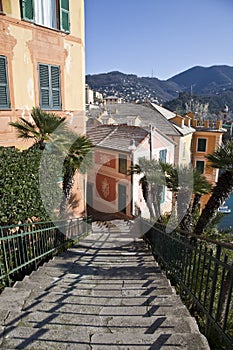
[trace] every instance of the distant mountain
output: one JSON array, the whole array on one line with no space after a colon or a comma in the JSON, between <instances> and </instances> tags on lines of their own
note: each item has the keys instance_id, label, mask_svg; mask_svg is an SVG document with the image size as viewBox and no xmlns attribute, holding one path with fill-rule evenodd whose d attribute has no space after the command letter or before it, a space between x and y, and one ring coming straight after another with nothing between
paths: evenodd
<instances>
[{"instance_id":1,"label":"distant mountain","mask_svg":"<svg viewBox=\"0 0 233 350\"><path fill-rule=\"evenodd\" d=\"M106 98L107 95L115 95L122 98L126 101L132 101L143 102L147 100L158 102L170 108L177 106L186 105L195 94L198 103L202 103L209 104L209 112L216 113L223 108L226 103L232 111L233 109L233 67L222 65L216 65L211 67L205 67L197 66L187 70L164 81L155 78L147 77L139 77L133 74L126 74L116 71L107 73L91 75L86 75L86 83L93 89L102 92ZM184 104L184 97L186 101Z\"/></svg>"},{"instance_id":2,"label":"distant mountain","mask_svg":"<svg viewBox=\"0 0 233 350\"><path fill-rule=\"evenodd\" d=\"M170 78L167 81L175 83L180 86L181 91L186 91L190 92L192 90L193 93L201 95L211 95L222 92L229 89L233 87L233 67L223 65L215 66L217 65L207 68L199 66L194 67Z\"/></svg>"}]
</instances>

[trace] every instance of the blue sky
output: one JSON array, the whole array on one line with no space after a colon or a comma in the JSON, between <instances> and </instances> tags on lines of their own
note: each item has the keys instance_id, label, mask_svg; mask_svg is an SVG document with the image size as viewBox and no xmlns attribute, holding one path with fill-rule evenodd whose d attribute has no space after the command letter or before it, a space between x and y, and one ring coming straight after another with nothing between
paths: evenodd
<instances>
[{"instance_id":1,"label":"blue sky","mask_svg":"<svg viewBox=\"0 0 233 350\"><path fill-rule=\"evenodd\" d=\"M227 0L113 0L85 0L86 62L86 74L93 74L116 70L126 73L132 73L141 76L152 76L165 80L185 70L197 65L208 67L217 64L225 64L233 66L233 0Z\"/></svg>"}]
</instances>

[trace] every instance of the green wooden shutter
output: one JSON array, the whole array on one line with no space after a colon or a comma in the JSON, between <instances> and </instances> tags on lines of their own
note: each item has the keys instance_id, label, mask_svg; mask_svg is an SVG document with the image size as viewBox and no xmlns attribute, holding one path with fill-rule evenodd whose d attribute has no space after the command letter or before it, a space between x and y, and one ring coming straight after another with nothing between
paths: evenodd
<instances>
[{"instance_id":1,"label":"green wooden shutter","mask_svg":"<svg viewBox=\"0 0 233 350\"><path fill-rule=\"evenodd\" d=\"M8 84L7 65L6 57L4 56L0 56L0 109L8 109L10 108L9 91Z\"/></svg>"},{"instance_id":2,"label":"green wooden shutter","mask_svg":"<svg viewBox=\"0 0 233 350\"><path fill-rule=\"evenodd\" d=\"M60 0L60 28L61 30L66 32L70 32L70 23L69 6L69 0Z\"/></svg>"},{"instance_id":3,"label":"green wooden shutter","mask_svg":"<svg viewBox=\"0 0 233 350\"><path fill-rule=\"evenodd\" d=\"M40 92L40 105L41 109L49 109L50 107L50 84L49 69L49 65L39 64L39 74Z\"/></svg>"},{"instance_id":4,"label":"green wooden shutter","mask_svg":"<svg viewBox=\"0 0 233 350\"><path fill-rule=\"evenodd\" d=\"M22 0L21 4L22 8L21 10L22 12L22 18L26 20L33 21L34 17L33 8L33 0Z\"/></svg>"},{"instance_id":5,"label":"green wooden shutter","mask_svg":"<svg viewBox=\"0 0 233 350\"><path fill-rule=\"evenodd\" d=\"M61 102L60 85L60 67L58 66L51 66L51 104L53 109L61 109Z\"/></svg>"}]
</instances>

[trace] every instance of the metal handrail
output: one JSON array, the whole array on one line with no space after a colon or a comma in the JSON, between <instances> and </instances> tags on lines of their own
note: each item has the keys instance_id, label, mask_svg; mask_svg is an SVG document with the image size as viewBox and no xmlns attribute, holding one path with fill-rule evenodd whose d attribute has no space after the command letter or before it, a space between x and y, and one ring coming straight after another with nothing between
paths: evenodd
<instances>
[{"instance_id":1,"label":"metal handrail","mask_svg":"<svg viewBox=\"0 0 233 350\"><path fill-rule=\"evenodd\" d=\"M64 250L70 245L77 242L80 238L88 233L91 228L91 218L73 218L75 219L53 221L49 222L34 222L0 227L0 288L11 285L13 281L21 278L30 271L37 268L39 264L47 258L51 257L60 251Z\"/></svg>"},{"instance_id":2,"label":"metal handrail","mask_svg":"<svg viewBox=\"0 0 233 350\"><path fill-rule=\"evenodd\" d=\"M197 316L201 330L206 336L210 343L218 340L223 344L223 349L233 349L233 245L195 236L182 235L178 232L166 233L164 226L154 225L144 220L141 220L142 232L147 232L144 236L146 240L149 244L156 259L165 270L169 277L176 286L181 298L187 303L192 306L192 309Z\"/></svg>"}]
</instances>

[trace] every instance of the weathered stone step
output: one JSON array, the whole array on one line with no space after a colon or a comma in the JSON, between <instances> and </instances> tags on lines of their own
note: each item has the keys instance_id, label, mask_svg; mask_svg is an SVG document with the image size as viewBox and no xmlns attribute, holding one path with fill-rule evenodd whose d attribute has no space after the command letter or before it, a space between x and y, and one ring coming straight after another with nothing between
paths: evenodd
<instances>
[{"instance_id":1,"label":"weathered stone step","mask_svg":"<svg viewBox=\"0 0 233 350\"><path fill-rule=\"evenodd\" d=\"M200 334L196 323L157 264L153 259L142 240L133 238L129 231L130 227L121 222L116 222L103 229L98 225L92 227L98 231L85 238L80 244L74 247L45 264L22 281L15 284L14 288L6 288L0 297L0 323L1 329L0 348L4 350L17 349L43 350L53 349L112 350L116 349L127 350L160 349L169 350L178 348L186 350L205 350L209 349L206 339Z\"/></svg>"},{"instance_id":2,"label":"weathered stone step","mask_svg":"<svg viewBox=\"0 0 233 350\"><path fill-rule=\"evenodd\" d=\"M185 350L209 350L209 347L205 337L200 334L196 333L189 334L179 333L164 333L157 335L159 336L145 334L136 336L135 334L130 334L121 332L123 333L105 334L94 334L91 338L91 350L105 350L109 349L114 350L170 350L180 349Z\"/></svg>"},{"instance_id":3,"label":"weathered stone step","mask_svg":"<svg viewBox=\"0 0 233 350\"><path fill-rule=\"evenodd\" d=\"M75 330L71 329L65 329L61 326L57 329L22 327L12 327L11 333L5 337L0 346L2 350L18 349L33 350L45 350L52 349L61 350L66 349L73 350L103 350L107 349L116 350L127 350L156 350L160 349L165 350L173 350L177 348L184 350L209 350L208 344L204 336L198 333L178 333L144 334L113 333L91 333L90 335L90 328L85 326L81 327L76 327Z\"/></svg>"}]
</instances>

